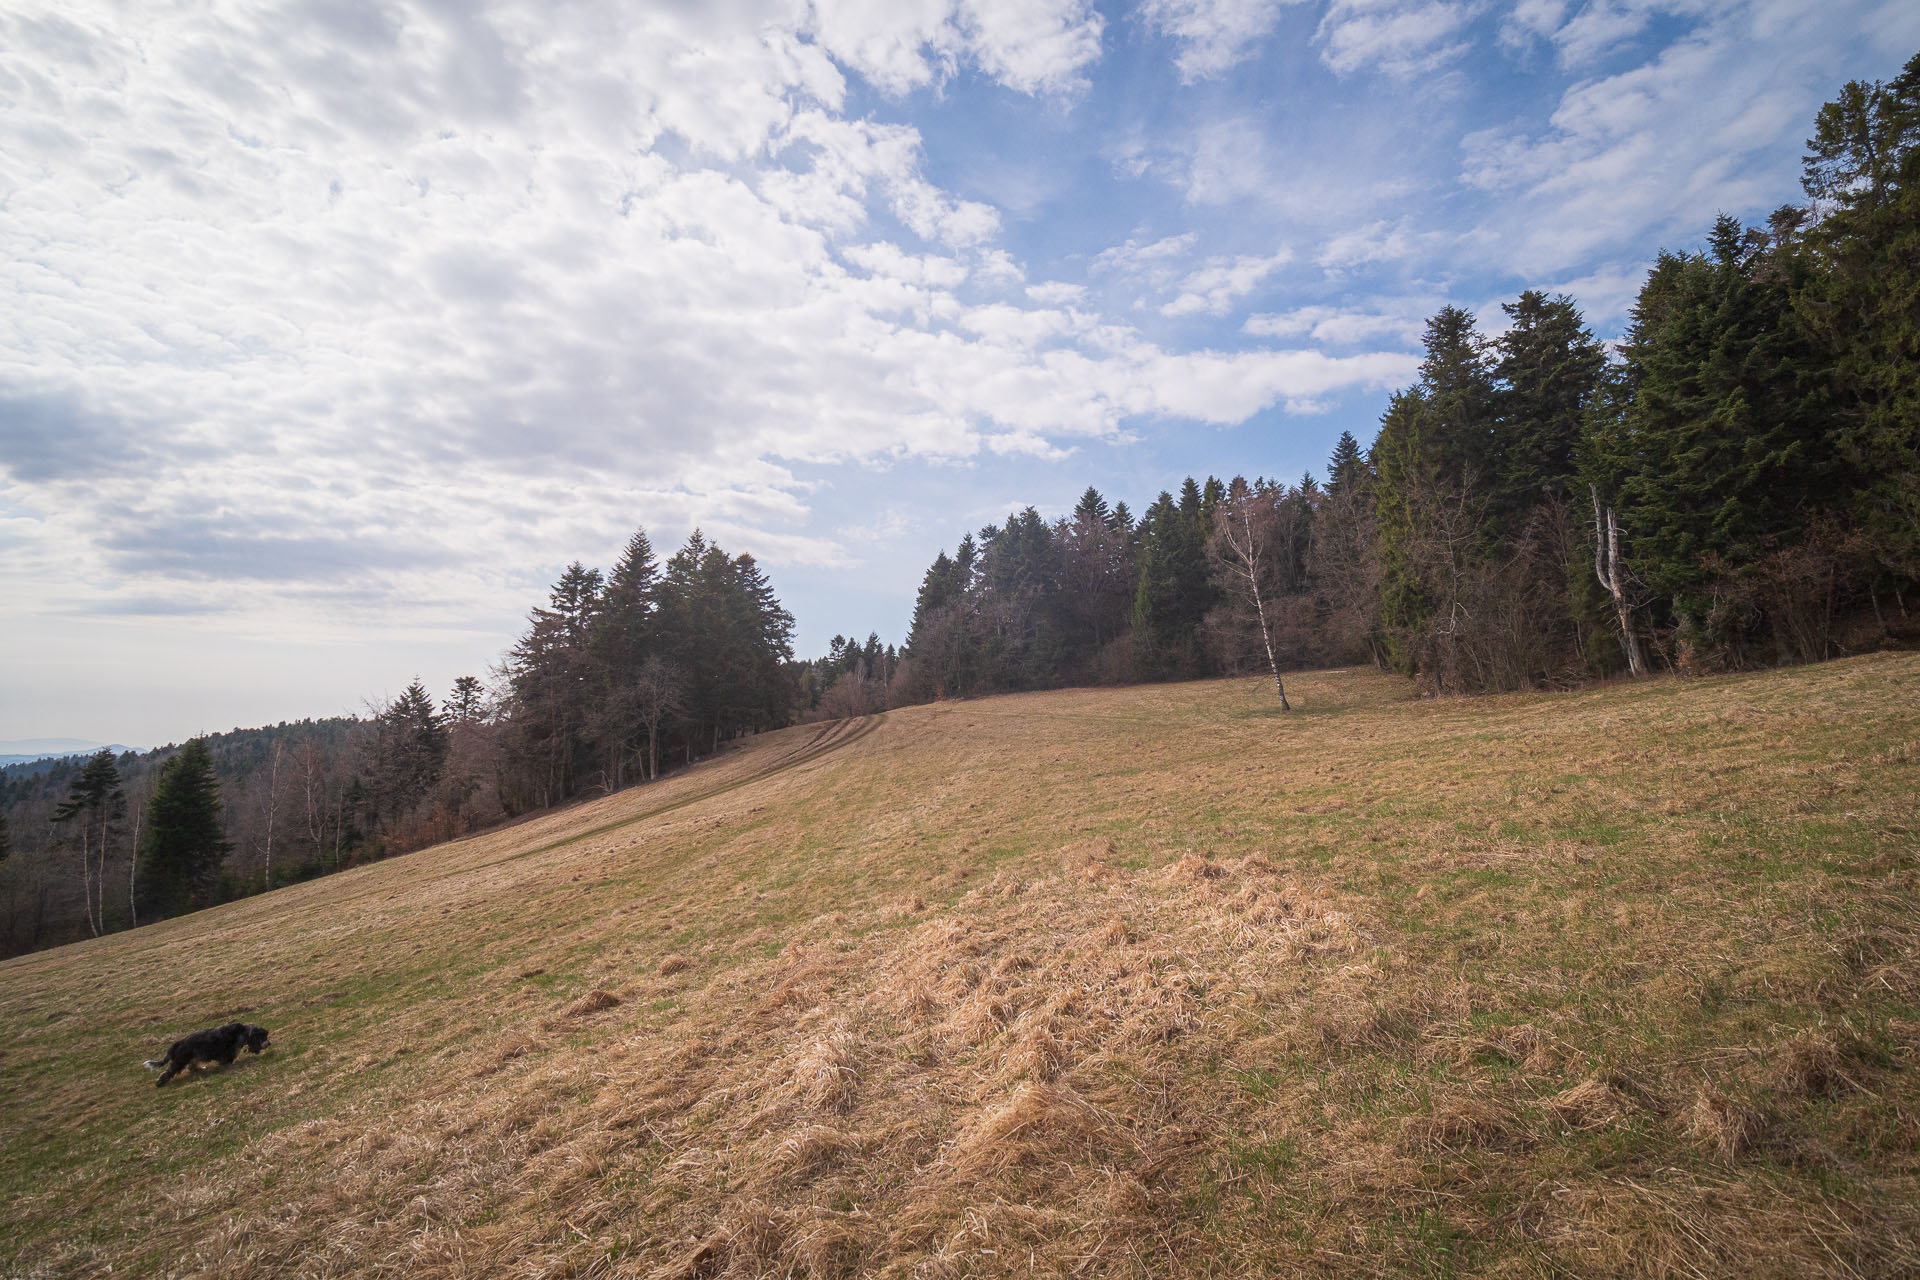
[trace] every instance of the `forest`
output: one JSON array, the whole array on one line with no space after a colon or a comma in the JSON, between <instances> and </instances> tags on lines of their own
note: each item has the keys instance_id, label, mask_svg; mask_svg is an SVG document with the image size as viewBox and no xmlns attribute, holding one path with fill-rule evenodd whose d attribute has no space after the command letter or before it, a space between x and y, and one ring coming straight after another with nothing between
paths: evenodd
<instances>
[{"instance_id":1,"label":"forest","mask_svg":"<svg viewBox=\"0 0 1920 1280\"><path fill-rule=\"evenodd\" d=\"M1071 514L1048 523L1031 507L964 538L927 569L891 694L912 699L1081 684L1371 661L1447 695L1554 686L1659 669L1690 673L1809 661L1920 637L1920 333L1920 56L1889 84L1852 83L1819 112L1802 171L1807 203L1779 208L1758 227L1720 216L1700 250L1658 253L1617 346L1597 340L1572 299L1529 289L1507 305L1494 332L1461 307L1445 306L1427 323L1419 381L1391 397L1370 447L1344 433L1323 478L1187 481L1138 515L1089 488Z\"/></svg>"},{"instance_id":2,"label":"forest","mask_svg":"<svg viewBox=\"0 0 1920 1280\"><path fill-rule=\"evenodd\" d=\"M1439 696L1558 686L1658 671L1692 674L1801 662L1920 640L1920 68L1919 55L1891 83L1850 83L1818 113L1803 165L1805 199L1752 226L1721 216L1698 249L1658 252L1618 343L1601 342L1570 297L1525 290L1493 324L1451 305L1428 321L1418 382L1390 397L1370 445L1344 432L1320 477L1186 480L1135 512L1088 487L1072 512L1049 521L1032 506L962 538L924 572L904 646L836 637L828 655L795 662L792 620L751 555L730 556L697 531L662 564L642 529L608 572L570 564L494 671L462 677L438 700L418 681L370 715L236 730L161 749L0 769L0 947L9 955L101 933L440 841L577 798L644 782L754 731L930 700L1017 690L1267 672L1285 708L1285 671L1370 661Z\"/></svg>"},{"instance_id":3,"label":"forest","mask_svg":"<svg viewBox=\"0 0 1920 1280\"><path fill-rule=\"evenodd\" d=\"M744 734L791 723L799 684L791 649L792 621L751 556L730 556L697 531L662 565L639 530L610 572L570 564L501 663L486 676L462 675L439 701L417 680L372 714L235 730L152 751L13 766L0 771L0 941L9 955L107 932L446 840L587 794L604 794L708 754Z\"/></svg>"}]
</instances>

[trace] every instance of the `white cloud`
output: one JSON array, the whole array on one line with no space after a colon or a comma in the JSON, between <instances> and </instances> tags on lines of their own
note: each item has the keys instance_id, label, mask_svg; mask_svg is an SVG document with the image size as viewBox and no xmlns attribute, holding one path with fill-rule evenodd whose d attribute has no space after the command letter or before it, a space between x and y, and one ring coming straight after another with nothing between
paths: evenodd
<instances>
[{"instance_id":1,"label":"white cloud","mask_svg":"<svg viewBox=\"0 0 1920 1280\"><path fill-rule=\"evenodd\" d=\"M706 534L731 550L751 548L755 559L760 562L817 568L850 568L860 563L843 543L834 538L769 531L763 527L721 519L708 519L702 528Z\"/></svg>"},{"instance_id":2,"label":"white cloud","mask_svg":"<svg viewBox=\"0 0 1920 1280\"><path fill-rule=\"evenodd\" d=\"M1220 74L1250 56L1254 46L1274 30L1284 8L1301 0L1145 0L1138 13L1149 26L1177 40L1182 48L1175 62L1183 80L1189 83Z\"/></svg>"},{"instance_id":3,"label":"white cloud","mask_svg":"<svg viewBox=\"0 0 1920 1280\"><path fill-rule=\"evenodd\" d=\"M1501 24L1501 42L1514 47L1523 47L1533 39L1548 36L1560 28L1565 19L1571 0L1518 0Z\"/></svg>"},{"instance_id":4,"label":"white cloud","mask_svg":"<svg viewBox=\"0 0 1920 1280\"><path fill-rule=\"evenodd\" d=\"M1084 69L1099 58L1104 21L1087 0L963 0L955 21L966 34L981 70L1008 86L1024 92L1061 92L1085 87Z\"/></svg>"},{"instance_id":5,"label":"white cloud","mask_svg":"<svg viewBox=\"0 0 1920 1280\"><path fill-rule=\"evenodd\" d=\"M1027 93L1069 91L1084 86L1084 70L1099 57L1104 20L1083 0L811 0L811 20L799 22L834 59L887 93L898 95L951 77L964 59L1010 88Z\"/></svg>"},{"instance_id":6,"label":"white cloud","mask_svg":"<svg viewBox=\"0 0 1920 1280\"><path fill-rule=\"evenodd\" d=\"M1382 220L1337 234L1330 239L1316 256L1316 263L1333 271L1370 264L1399 262L1410 257L1424 238L1411 231L1404 222L1390 222Z\"/></svg>"},{"instance_id":7,"label":"white cloud","mask_svg":"<svg viewBox=\"0 0 1920 1280\"><path fill-rule=\"evenodd\" d=\"M1121 245L1109 247L1096 255L1091 264L1091 271L1095 274L1111 272L1126 275L1148 274L1163 279L1171 278L1173 261L1186 256L1196 242L1196 234L1188 232L1149 241L1130 239Z\"/></svg>"},{"instance_id":8,"label":"white cloud","mask_svg":"<svg viewBox=\"0 0 1920 1280\"><path fill-rule=\"evenodd\" d=\"M1711 0L1590 0L1577 6L1566 0L1520 0L1501 25L1501 43L1520 49L1539 39L1552 44L1562 67L1582 68L1643 33L1657 16L1692 18L1708 13L1715 7Z\"/></svg>"},{"instance_id":9,"label":"white cloud","mask_svg":"<svg viewBox=\"0 0 1920 1280\"><path fill-rule=\"evenodd\" d=\"M1025 292L1029 298L1046 307L1062 306L1081 301L1087 292L1084 285L1050 281L1027 286Z\"/></svg>"},{"instance_id":10,"label":"white cloud","mask_svg":"<svg viewBox=\"0 0 1920 1280\"><path fill-rule=\"evenodd\" d=\"M1577 82L1562 95L1545 129L1503 126L1465 136L1463 180L1493 197L1493 213L1469 239L1480 255L1530 277L1562 275L1588 267L1601 254L1627 248L1641 261L1661 243L1698 241L1719 210L1756 208L1792 196L1791 167L1770 159L1782 139L1803 135L1817 107L1852 70L1825 33L1837 22L1875 31L1877 40L1905 49L1920 41L1920 10L1867 3L1830 11L1764 3L1729 6L1643 64L1615 74Z\"/></svg>"},{"instance_id":11,"label":"white cloud","mask_svg":"<svg viewBox=\"0 0 1920 1280\"><path fill-rule=\"evenodd\" d=\"M1267 199L1278 185L1269 162L1265 131L1258 122L1241 117L1207 121L1197 130L1171 176L1184 187L1187 199L1196 205L1221 204L1244 198Z\"/></svg>"},{"instance_id":12,"label":"white cloud","mask_svg":"<svg viewBox=\"0 0 1920 1280\"><path fill-rule=\"evenodd\" d=\"M1291 251L1284 248L1269 256L1212 257L1204 266L1179 281L1180 294L1160 309L1164 316L1182 316L1204 312L1214 315L1224 315L1236 300L1248 294L1291 259Z\"/></svg>"},{"instance_id":13,"label":"white cloud","mask_svg":"<svg viewBox=\"0 0 1920 1280\"><path fill-rule=\"evenodd\" d=\"M1404 384L1417 368L1417 357L1396 353L1374 353L1338 358L1315 351L1273 351L1230 354L1203 352L1177 357L1158 356L1144 361L1145 384L1137 393L1148 411L1220 424L1237 422L1277 403L1311 404L1328 393L1364 388L1383 391Z\"/></svg>"},{"instance_id":14,"label":"white cloud","mask_svg":"<svg viewBox=\"0 0 1920 1280\"><path fill-rule=\"evenodd\" d=\"M1010 286L1021 284L1025 278L1025 271L1009 253L1001 248L982 250L979 254L979 264L976 270L977 276L984 282Z\"/></svg>"},{"instance_id":15,"label":"white cloud","mask_svg":"<svg viewBox=\"0 0 1920 1280\"><path fill-rule=\"evenodd\" d=\"M1426 0L1333 0L1316 33L1325 63L1340 75L1372 68L1402 79L1425 74L1465 53L1469 45L1460 37L1477 12L1474 4Z\"/></svg>"},{"instance_id":16,"label":"white cloud","mask_svg":"<svg viewBox=\"0 0 1920 1280\"><path fill-rule=\"evenodd\" d=\"M1425 317L1439 306L1441 299L1406 299L1391 308L1366 309L1347 306L1310 305L1278 313L1262 313L1249 316L1242 328L1247 334L1280 338L1304 338L1336 347L1388 341L1404 345L1417 341L1425 327Z\"/></svg>"},{"instance_id":17,"label":"white cloud","mask_svg":"<svg viewBox=\"0 0 1920 1280\"><path fill-rule=\"evenodd\" d=\"M1083 327L1086 323L1071 312L1049 309L1035 309L1003 304L988 304L969 308L960 318L959 323L963 329L982 336L998 346L1031 347Z\"/></svg>"},{"instance_id":18,"label":"white cloud","mask_svg":"<svg viewBox=\"0 0 1920 1280\"><path fill-rule=\"evenodd\" d=\"M1588 324L1605 330L1622 329L1647 275L1647 267L1637 262L1630 264L1610 264L1576 278L1562 280L1542 289L1549 294L1566 294L1576 300Z\"/></svg>"},{"instance_id":19,"label":"white cloud","mask_svg":"<svg viewBox=\"0 0 1920 1280\"><path fill-rule=\"evenodd\" d=\"M887 241L853 246L846 250L847 257L876 276L919 286L928 286L941 289L952 289L965 281L969 273L966 265L953 258L939 255L914 255Z\"/></svg>"}]
</instances>

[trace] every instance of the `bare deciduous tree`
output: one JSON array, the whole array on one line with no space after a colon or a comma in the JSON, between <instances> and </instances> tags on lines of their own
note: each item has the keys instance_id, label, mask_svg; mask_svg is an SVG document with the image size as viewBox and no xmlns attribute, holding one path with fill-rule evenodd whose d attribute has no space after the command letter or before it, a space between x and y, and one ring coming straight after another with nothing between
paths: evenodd
<instances>
[{"instance_id":1,"label":"bare deciduous tree","mask_svg":"<svg viewBox=\"0 0 1920 1280\"><path fill-rule=\"evenodd\" d=\"M632 691L636 713L648 732L649 780L657 779L659 732L663 720L682 707L684 682L678 670L656 656L649 656L638 672Z\"/></svg>"},{"instance_id":2,"label":"bare deciduous tree","mask_svg":"<svg viewBox=\"0 0 1920 1280\"><path fill-rule=\"evenodd\" d=\"M1275 653L1263 590L1263 577L1269 570L1273 502L1268 491L1249 487L1245 479L1237 476L1215 511L1215 531L1210 547L1216 562L1223 570L1233 590L1252 602L1282 711L1291 711Z\"/></svg>"},{"instance_id":3,"label":"bare deciduous tree","mask_svg":"<svg viewBox=\"0 0 1920 1280\"><path fill-rule=\"evenodd\" d=\"M64 824L78 820L80 874L87 924L96 938L105 931L105 899L106 865L112 826L125 814L124 794L112 751L104 749L90 757L73 782L71 792L53 813L53 823Z\"/></svg>"},{"instance_id":4,"label":"bare deciduous tree","mask_svg":"<svg viewBox=\"0 0 1920 1280\"><path fill-rule=\"evenodd\" d=\"M139 861L141 834L147 806L152 789L152 779L143 778L128 787L128 798L132 821L128 843L129 883L128 905L130 927L138 927L137 908L137 870Z\"/></svg>"},{"instance_id":5,"label":"bare deciduous tree","mask_svg":"<svg viewBox=\"0 0 1920 1280\"><path fill-rule=\"evenodd\" d=\"M264 873L265 886L269 889L273 888L271 875L274 837L280 798L280 788L279 779L284 751L282 743L276 738L273 745L267 789L263 804L265 820L265 828L263 841Z\"/></svg>"}]
</instances>

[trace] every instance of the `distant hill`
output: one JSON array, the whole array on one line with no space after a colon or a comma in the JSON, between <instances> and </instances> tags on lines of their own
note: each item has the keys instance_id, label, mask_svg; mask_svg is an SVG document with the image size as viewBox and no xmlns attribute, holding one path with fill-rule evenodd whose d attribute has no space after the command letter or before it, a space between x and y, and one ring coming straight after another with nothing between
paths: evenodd
<instances>
[{"instance_id":1,"label":"distant hill","mask_svg":"<svg viewBox=\"0 0 1920 1280\"><path fill-rule=\"evenodd\" d=\"M1408 683L1362 669L1291 676L1291 716L1257 678L943 702L762 735L683 773L488 832L163 922L0 963L0 1273L75 1277L194 1269L249 1280L324 1266L330 1274L905 1277L1657 1275L1890 1277L1920 1275L1920 931L1916 931L1920 656L1900 653L1750 675L1473 699L1412 699ZM156 1090L138 1063L184 1033L235 1019L271 1028L270 1050ZM280 821L305 823L305 797L291 795Z\"/></svg>"},{"instance_id":2,"label":"distant hill","mask_svg":"<svg viewBox=\"0 0 1920 1280\"><path fill-rule=\"evenodd\" d=\"M120 754L130 750L145 750L120 744L105 744L78 739L48 738L42 739L0 740L0 768L18 765L55 761L96 752L104 747Z\"/></svg>"}]
</instances>

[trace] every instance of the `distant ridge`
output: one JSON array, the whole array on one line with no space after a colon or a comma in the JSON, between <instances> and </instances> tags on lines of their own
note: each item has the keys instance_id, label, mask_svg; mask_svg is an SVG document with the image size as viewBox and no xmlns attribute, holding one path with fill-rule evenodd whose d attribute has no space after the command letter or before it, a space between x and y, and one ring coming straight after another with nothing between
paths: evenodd
<instances>
[{"instance_id":1,"label":"distant ridge","mask_svg":"<svg viewBox=\"0 0 1920 1280\"><path fill-rule=\"evenodd\" d=\"M48 738L44 739L0 740L0 767L43 761L57 760L96 752L104 747L118 754L131 750L141 750L120 744L103 744L80 739Z\"/></svg>"}]
</instances>

